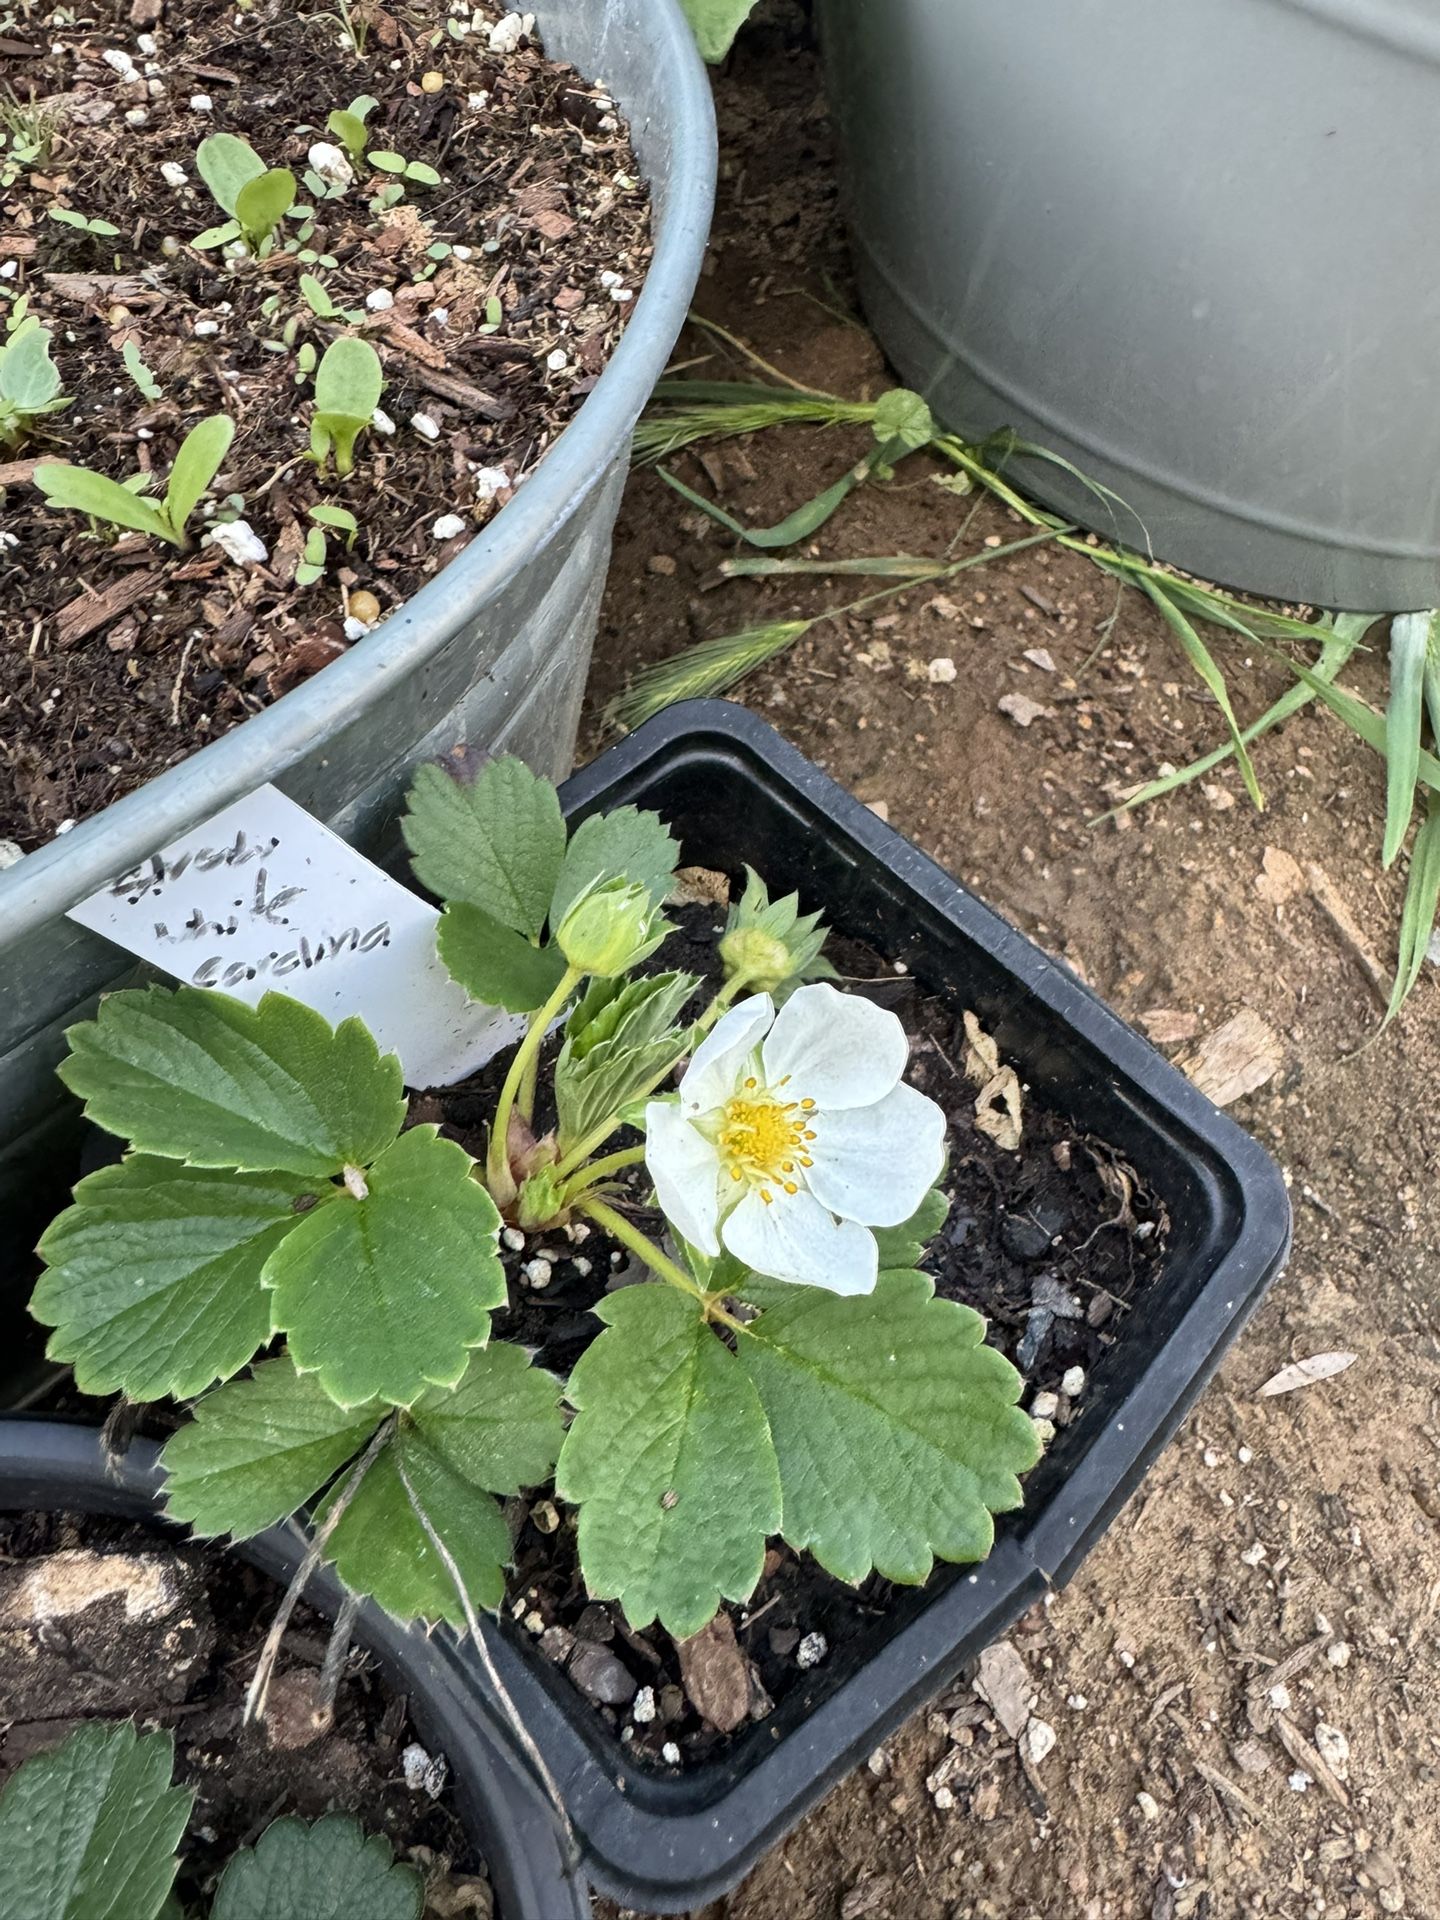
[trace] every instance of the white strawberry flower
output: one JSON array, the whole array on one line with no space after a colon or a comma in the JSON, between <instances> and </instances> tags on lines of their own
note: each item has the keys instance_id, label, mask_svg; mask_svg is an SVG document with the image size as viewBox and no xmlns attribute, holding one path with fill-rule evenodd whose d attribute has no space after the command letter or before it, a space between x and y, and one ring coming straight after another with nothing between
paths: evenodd
<instances>
[{"instance_id":1,"label":"white strawberry flower","mask_svg":"<svg viewBox=\"0 0 1440 1920\"><path fill-rule=\"evenodd\" d=\"M652 1101L646 1108L646 1164L664 1213L679 1234L709 1258L724 1249L756 1273L849 1296L874 1290L879 1253L871 1227L895 1226L909 1219L943 1170L946 1124L941 1108L902 1080L909 1042L895 1014L819 982L795 990L778 1014L768 993L752 995L725 1013L696 1051L680 1086L678 1100Z\"/></svg>"}]
</instances>

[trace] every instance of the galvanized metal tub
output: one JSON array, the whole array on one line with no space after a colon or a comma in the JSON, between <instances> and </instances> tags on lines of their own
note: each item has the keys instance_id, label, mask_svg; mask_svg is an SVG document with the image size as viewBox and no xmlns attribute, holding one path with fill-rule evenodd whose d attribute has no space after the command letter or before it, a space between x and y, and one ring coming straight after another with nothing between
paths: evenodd
<instances>
[{"instance_id":1,"label":"galvanized metal tub","mask_svg":"<svg viewBox=\"0 0 1440 1920\"><path fill-rule=\"evenodd\" d=\"M65 1029L129 972L118 950L64 918L70 906L218 809L269 781L367 852L381 854L408 776L419 761L459 741L518 753L550 776L568 772L632 428L683 324L703 256L713 202L716 141L709 85L677 0L530 0L548 51L608 86L628 121L653 199L653 259L635 313L595 389L535 473L489 526L431 583L336 663L268 709L0 875L0 1274L17 1264L74 1175L68 1135L75 1116L55 1077Z\"/></svg>"},{"instance_id":2,"label":"galvanized metal tub","mask_svg":"<svg viewBox=\"0 0 1440 1920\"><path fill-rule=\"evenodd\" d=\"M1133 514L1111 506L1054 465L1018 464L1026 487L1078 521L1231 587L1353 610L1434 606L1440 595L1440 406L1435 405L1440 263L1424 239L1440 199L1440 17L1432 0L819 0L825 49L848 183L854 250L866 312L896 366L950 424L972 435L1006 426L1061 455L1130 504Z\"/></svg>"}]
</instances>

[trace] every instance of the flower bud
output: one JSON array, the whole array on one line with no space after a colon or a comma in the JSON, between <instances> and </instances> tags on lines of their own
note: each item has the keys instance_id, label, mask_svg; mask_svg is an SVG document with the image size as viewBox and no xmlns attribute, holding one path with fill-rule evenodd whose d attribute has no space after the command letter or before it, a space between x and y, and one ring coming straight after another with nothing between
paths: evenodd
<instances>
[{"instance_id":1,"label":"flower bud","mask_svg":"<svg viewBox=\"0 0 1440 1920\"><path fill-rule=\"evenodd\" d=\"M599 884L581 895L568 910L555 933L556 940L568 964L580 973L610 978L625 973L655 951L671 928L659 915L645 886L619 879Z\"/></svg>"},{"instance_id":2,"label":"flower bud","mask_svg":"<svg viewBox=\"0 0 1440 1920\"><path fill-rule=\"evenodd\" d=\"M719 952L727 979L742 978L748 988L756 992L774 992L790 975L793 969L792 956L786 941L753 925L731 929L719 942Z\"/></svg>"}]
</instances>

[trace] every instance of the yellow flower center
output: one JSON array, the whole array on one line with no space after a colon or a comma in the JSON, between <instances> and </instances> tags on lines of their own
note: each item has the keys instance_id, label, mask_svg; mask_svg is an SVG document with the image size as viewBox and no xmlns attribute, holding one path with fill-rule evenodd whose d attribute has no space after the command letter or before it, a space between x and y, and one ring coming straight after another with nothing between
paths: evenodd
<instances>
[{"instance_id":1,"label":"yellow flower center","mask_svg":"<svg viewBox=\"0 0 1440 1920\"><path fill-rule=\"evenodd\" d=\"M765 1204L773 1203L772 1185L791 1195L798 1192L804 1169L811 1166L810 1144L817 1137L810 1125L816 1103L810 1099L785 1101L781 1096L789 1076L774 1090L762 1088L754 1077L747 1079L742 1090L724 1104L716 1142L723 1166L733 1182L745 1182L758 1189Z\"/></svg>"}]
</instances>

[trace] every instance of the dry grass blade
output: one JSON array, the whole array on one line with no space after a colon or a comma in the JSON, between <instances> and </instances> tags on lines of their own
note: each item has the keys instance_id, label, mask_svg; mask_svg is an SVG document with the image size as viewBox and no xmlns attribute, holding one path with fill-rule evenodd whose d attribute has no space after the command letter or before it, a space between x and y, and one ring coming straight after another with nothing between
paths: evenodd
<instances>
[{"instance_id":1,"label":"dry grass blade","mask_svg":"<svg viewBox=\"0 0 1440 1920\"><path fill-rule=\"evenodd\" d=\"M668 706L687 699L716 696L728 690L746 674L784 650L816 623L810 619L771 623L702 642L641 672L611 706L607 717L622 730L632 730Z\"/></svg>"}]
</instances>

